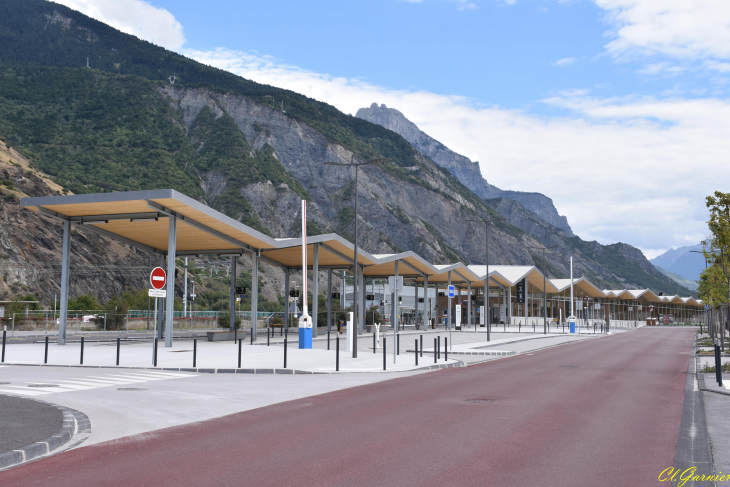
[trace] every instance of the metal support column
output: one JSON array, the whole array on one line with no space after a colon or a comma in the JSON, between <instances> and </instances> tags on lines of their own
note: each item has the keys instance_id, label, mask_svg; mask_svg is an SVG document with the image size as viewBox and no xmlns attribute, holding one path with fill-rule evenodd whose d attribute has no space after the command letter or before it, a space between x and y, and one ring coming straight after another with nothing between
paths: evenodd
<instances>
[{"instance_id":1,"label":"metal support column","mask_svg":"<svg viewBox=\"0 0 730 487\"><path fill-rule=\"evenodd\" d=\"M62 248L62 268L61 285L60 308L59 324L58 345L65 345L66 339L66 334L68 307L69 270L70 266L70 248L71 222L67 220L64 223L64 228Z\"/></svg>"},{"instance_id":2,"label":"metal support column","mask_svg":"<svg viewBox=\"0 0 730 487\"><path fill-rule=\"evenodd\" d=\"M252 274L251 272L252 279L251 288L251 332L254 342L257 338L258 312L258 281L259 251L254 251L252 255Z\"/></svg>"},{"instance_id":3,"label":"metal support column","mask_svg":"<svg viewBox=\"0 0 730 487\"><path fill-rule=\"evenodd\" d=\"M472 293L471 282L469 282L468 287L468 295L467 300L468 298L467 309L467 327L473 325L472 320Z\"/></svg>"},{"instance_id":4,"label":"metal support column","mask_svg":"<svg viewBox=\"0 0 730 487\"><path fill-rule=\"evenodd\" d=\"M360 267L360 282L359 284L360 300L359 300L362 304L361 313L358 330L358 334L363 334L365 330L365 322L367 309L366 304L366 291L364 271L364 267Z\"/></svg>"},{"instance_id":5,"label":"metal support column","mask_svg":"<svg viewBox=\"0 0 730 487\"><path fill-rule=\"evenodd\" d=\"M430 318L432 310L429 301L428 284L428 275L424 275L424 329L428 324L427 320ZM428 310L426 313L426 308Z\"/></svg>"},{"instance_id":6,"label":"metal support column","mask_svg":"<svg viewBox=\"0 0 730 487\"><path fill-rule=\"evenodd\" d=\"M236 274L237 256L231 256L230 259L231 260L230 267L230 274L229 305L229 327L230 331L233 331L235 326L236 308L236 296L235 292L236 284Z\"/></svg>"},{"instance_id":7,"label":"metal support column","mask_svg":"<svg viewBox=\"0 0 730 487\"><path fill-rule=\"evenodd\" d=\"M289 268L286 268L284 272L284 287L285 309L285 320L284 326L286 331L288 332L289 320L290 302L289 298L290 280L290 273Z\"/></svg>"},{"instance_id":8,"label":"metal support column","mask_svg":"<svg viewBox=\"0 0 730 487\"><path fill-rule=\"evenodd\" d=\"M165 339L165 347L172 347L173 343L173 318L174 308L175 286L175 270L176 248L176 222L177 218L174 216L169 216L168 246L167 253L167 283L166 312Z\"/></svg>"},{"instance_id":9,"label":"metal support column","mask_svg":"<svg viewBox=\"0 0 730 487\"><path fill-rule=\"evenodd\" d=\"M415 324L418 324L418 318L419 304L418 300L419 298L418 285L418 281L416 280L414 281L415 293L414 301L415 315Z\"/></svg>"},{"instance_id":10,"label":"metal support column","mask_svg":"<svg viewBox=\"0 0 730 487\"><path fill-rule=\"evenodd\" d=\"M330 331L331 329L332 294L332 268L328 269L327 293L327 330Z\"/></svg>"},{"instance_id":11,"label":"metal support column","mask_svg":"<svg viewBox=\"0 0 730 487\"><path fill-rule=\"evenodd\" d=\"M312 318L312 337L317 338L318 316L319 292L319 255L318 257L319 244L315 243L313 246L313 272L312 277L313 281L312 292L313 293L312 300L312 308L310 314ZM305 277L306 275L306 269L305 271Z\"/></svg>"},{"instance_id":12,"label":"metal support column","mask_svg":"<svg viewBox=\"0 0 730 487\"><path fill-rule=\"evenodd\" d=\"M393 333L394 331L393 340L393 363L396 364L397 346L397 335L399 323L399 314L398 291L399 260L395 260L394 265L394 274L395 276L394 281L393 303L392 307L393 311Z\"/></svg>"},{"instance_id":13,"label":"metal support column","mask_svg":"<svg viewBox=\"0 0 730 487\"><path fill-rule=\"evenodd\" d=\"M447 299L447 326L449 330L451 329L452 319L452 299L450 295L450 288L452 284L451 271L448 271Z\"/></svg>"}]
</instances>

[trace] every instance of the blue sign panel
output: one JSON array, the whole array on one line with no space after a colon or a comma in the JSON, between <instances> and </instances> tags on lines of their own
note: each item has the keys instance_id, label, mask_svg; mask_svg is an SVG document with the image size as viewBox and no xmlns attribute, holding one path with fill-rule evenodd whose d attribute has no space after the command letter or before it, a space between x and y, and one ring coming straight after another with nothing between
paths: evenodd
<instances>
[{"instance_id":1,"label":"blue sign panel","mask_svg":"<svg viewBox=\"0 0 730 487\"><path fill-rule=\"evenodd\" d=\"M448 288L448 295L450 298L454 298L455 296L455 286L451 285Z\"/></svg>"}]
</instances>

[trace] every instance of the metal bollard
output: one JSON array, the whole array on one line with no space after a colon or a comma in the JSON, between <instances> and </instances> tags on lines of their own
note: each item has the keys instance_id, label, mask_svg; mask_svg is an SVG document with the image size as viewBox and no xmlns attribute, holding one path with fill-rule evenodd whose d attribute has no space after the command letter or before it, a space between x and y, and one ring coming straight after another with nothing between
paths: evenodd
<instances>
[{"instance_id":1,"label":"metal bollard","mask_svg":"<svg viewBox=\"0 0 730 487\"><path fill-rule=\"evenodd\" d=\"M284 367L286 370L287 366L287 338L285 335L284 342Z\"/></svg>"},{"instance_id":2,"label":"metal bollard","mask_svg":"<svg viewBox=\"0 0 730 487\"><path fill-rule=\"evenodd\" d=\"M80 345L81 343L80 350L80 364L83 365L84 347L84 338L82 335Z\"/></svg>"},{"instance_id":3,"label":"metal bollard","mask_svg":"<svg viewBox=\"0 0 730 487\"><path fill-rule=\"evenodd\" d=\"M448 361L448 338L445 337L444 340L444 360L447 361Z\"/></svg>"},{"instance_id":4,"label":"metal bollard","mask_svg":"<svg viewBox=\"0 0 730 487\"><path fill-rule=\"evenodd\" d=\"M420 356L423 357L423 335L420 335Z\"/></svg>"},{"instance_id":5,"label":"metal bollard","mask_svg":"<svg viewBox=\"0 0 730 487\"><path fill-rule=\"evenodd\" d=\"M120 360L120 339L118 336L117 341L117 349L116 360L116 364L118 367Z\"/></svg>"},{"instance_id":6,"label":"metal bollard","mask_svg":"<svg viewBox=\"0 0 730 487\"><path fill-rule=\"evenodd\" d=\"M397 334L396 336L397 346L396 355L399 355L400 343L400 334Z\"/></svg>"},{"instance_id":7,"label":"metal bollard","mask_svg":"<svg viewBox=\"0 0 730 487\"><path fill-rule=\"evenodd\" d=\"M376 333L373 333L373 353L376 354Z\"/></svg>"},{"instance_id":8,"label":"metal bollard","mask_svg":"<svg viewBox=\"0 0 730 487\"><path fill-rule=\"evenodd\" d=\"M386 338L384 335L383 340L383 369L385 372L386 368Z\"/></svg>"},{"instance_id":9,"label":"metal bollard","mask_svg":"<svg viewBox=\"0 0 730 487\"><path fill-rule=\"evenodd\" d=\"M339 336L337 336L336 339L336 371L339 371L339 353L340 349L339 342Z\"/></svg>"},{"instance_id":10,"label":"metal bollard","mask_svg":"<svg viewBox=\"0 0 730 487\"><path fill-rule=\"evenodd\" d=\"M255 329L251 328L250 333L250 344L253 345L254 339L254 330Z\"/></svg>"},{"instance_id":11,"label":"metal bollard","mask_svg":"<svg viewBox=\"0 0 730 487\"><path fill-rule=\"evenodd\" d=\"M49 338L47 335L45 338L45 347L44 364L47 364L48 358L48 350Z\"/></svg>"},{"instance_id":12,"label":"metal bollard","mask_svg":"<svg viewBox=\"0 0 730 487\"><path fill-rule=\"evenodd\" d=\"M269 327L269 329L267 329L267 346L270 346L270 336L272 331ZM328 342L328 350L329 348L329 340Z\"/></svg>"},{"instance_id":13,"label":"metal bollard","mask_svg":"<svg viewBox=\"0 0 730 487\"><path fill-rule=\"evenodd\" d=\"M239 341L238 344L238 367L240 370L241 366L241 362L242 348L242 341Z\"/></svg>"},{"instance_id":14,"label":"metal bollard","mask_svg":"<svg viewBox=\"0 0 730 487\"><path fill-rule=\"evenodd\" d=\"M236 344L238 340L237 339L237 327L234 326L234 345Z\"/></svg>"},{"instance_id":15,"label":"metal bollard","mask_svg":"<svg viewBox=\"0 0 730 487\"><path fill-rule=\"evenodd\" d=\"M5 363L5 358L6 338L6 331L4 328L3 332L2 349L2 355L0 363L1 362Z\"/></svg>"},{"instance_id":16,"label":"metal bollard","mask_svg":"<svg viewBox=\"0 0 730 487\"><path fill-rule=\"evenodd\" d=\"M330 328L328 328L327 331L327 350L330 350Z\"/></svg>"},{"instance_id":17,"label":"metal bollard","mask_svg":"<svg viewBox=\"0 0 730 487\"><path fill-rule=\"evenodd\" d=\"M154 367L157 367L157 358L158 342L158 338L155 337L154 341L154 345L153 364Z\"/></svg>"},{"instance_id":18,"label":"metal bollard","mask_svg":"<svg viewBox=\"0 0 730 487\"><path fill-rule=\"evenodd\" d=\"M196 368L197 350L197 339L194 339L193 342L194 347L193 352L193 368Z\"/></svg>"},{"instance_id":19,"label":"metal bollard","mask_svg":"<svg viewBox=\"0 0 730 487\"><path fill-rule=\"evenodd\" d=\"M441 351L441 338L439 335L438 339L437 354L437 359L440 359Z\"/></svg>"},{"instance_id":20,"label":"metal bollard","mask_svg":"<svg viewBox=\"0 0 730 487\"><path fill-rule=\"evenodd\" d=\"M434 356L434 363L438 362L437 361L437 340L438 339L434 338L434 346L433 350Z\"/></svg>"},{"instance_id":21,"label":"metal bollard","mask_svg":"<svg viewBox=\"0 0 730 487\"><path fill-rule=\"evenodd\" d=\"M715 340L715 356L716 380L719 387L722 387L722 377L720 347L716 338Z\"/></svg>"},{"instance_id":22,"label":"metal bollard","mask_svg":"<svg viewBox=\"0 0 730 487\"><path fill-rule=\"evenodd\" d=\"M418 366L419 348L418 340L415 340L415 365Z\"/></svg>"}]
</instances>

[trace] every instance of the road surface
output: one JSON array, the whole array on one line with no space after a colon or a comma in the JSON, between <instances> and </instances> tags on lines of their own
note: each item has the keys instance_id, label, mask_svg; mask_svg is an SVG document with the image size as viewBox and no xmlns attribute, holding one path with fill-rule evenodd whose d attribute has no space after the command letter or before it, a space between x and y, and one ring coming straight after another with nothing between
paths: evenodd
<instances>
[{"instance_id":1,"label":"road surface","mask_svg":"<svg viewBox=\"0 0 730 487\"><path fill-rule=\"evenodd\" d=\"M210 486L243 485L391 485L642 486L663 484L656 479L662 470L673 466L693 329L643 329L463 368L444 370L375 383L252 410L203 422L169 428L80 448L0 473L0 485L132 485L139 486L182 485Z\"/></svg>"}]
</instances>

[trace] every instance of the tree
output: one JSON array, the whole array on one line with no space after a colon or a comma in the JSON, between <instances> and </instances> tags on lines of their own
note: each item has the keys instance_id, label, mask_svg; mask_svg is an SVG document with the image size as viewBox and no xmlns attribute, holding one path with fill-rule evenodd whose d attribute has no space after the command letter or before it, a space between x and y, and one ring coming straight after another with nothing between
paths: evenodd
<instances>
[{"instance_id":1,"label":"tree","mask_svg":"<svg viewBox=\"0 0 730 487\"><path fill-rule=\"evenodd\" d=\"M701 295L711 301L713 306L723 302L730 302L730 275L729 271L730 267L730 194L717 191L713 195L706 198L706 205L710 212L710 219L708 224L712 237L705 249L705 257L709 262L713 262L713 270L708 269L704 272L700 282L702 288Z\"/></svg>"}]
</instances>

